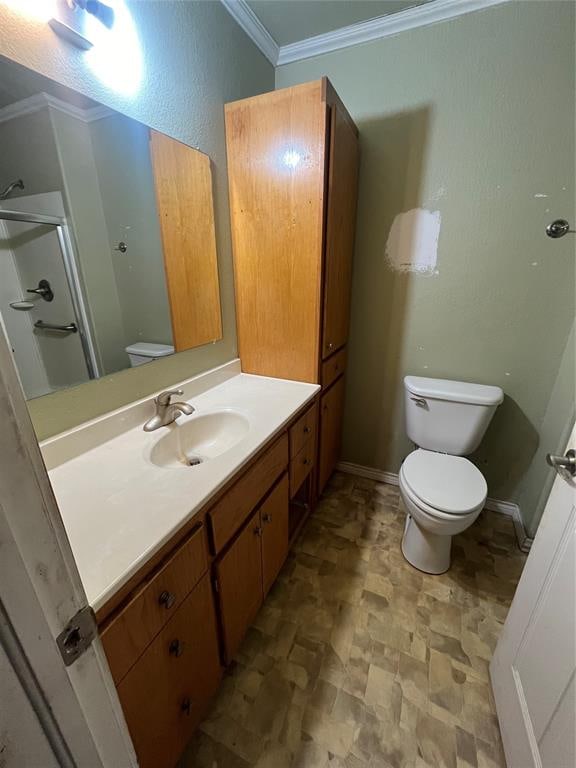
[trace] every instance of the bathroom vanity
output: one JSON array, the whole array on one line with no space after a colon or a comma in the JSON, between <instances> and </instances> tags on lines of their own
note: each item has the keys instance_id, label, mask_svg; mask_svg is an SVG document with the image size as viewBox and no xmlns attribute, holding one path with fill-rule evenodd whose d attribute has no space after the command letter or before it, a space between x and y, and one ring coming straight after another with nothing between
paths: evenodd
<instances>
[{"instance_id":1,"label":"bathroom vanity","mask_svg":"<svg viewBox=\"0 0 576 768\"><path fill-rule=\"evenodd\" d=\"M238 360L183 384L184 398L197 409L193 416L180 418L175 425L146 434L141 426L152 413L149 398L43 443L42 449L90 605L94 608L98 627L141 768L174 764L218 687L225 666L232 660L242 639L284 563L290 547L314 503L319 386L242 374Z\"/></svg>"}]
</instances>

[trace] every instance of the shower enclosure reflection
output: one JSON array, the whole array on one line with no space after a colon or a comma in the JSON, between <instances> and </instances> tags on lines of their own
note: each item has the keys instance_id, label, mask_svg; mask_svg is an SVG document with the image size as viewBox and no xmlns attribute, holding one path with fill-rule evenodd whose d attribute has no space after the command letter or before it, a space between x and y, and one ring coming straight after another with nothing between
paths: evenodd
<instances>
[{"instance_id":1,"label":"shower enclosure reflection","mask_svg":"<svg viewBox=\"0 0 576 768\"><path fill-rule=\"evenodd\" d=\"M27 398L33 398L75 385L221 338L221 322L210 160L206 155L5 59L0 58L0 319L10 343Z\"/></svg>"},{"instance_id":2,"label":"shower enclosure reflection","mask_svg":"<svg viewBox=\"0 0 576 768\"><path fill-rule=\"evenodd\" d=\"M17 198L9 209L5 198L0 205L0 302L4 326L11 345L26 398L38 397L60 388L82 383L99 375L99 368L89 328L72 245L64 214L61 193L52 192Z\"/></svg>"}]
</instances>

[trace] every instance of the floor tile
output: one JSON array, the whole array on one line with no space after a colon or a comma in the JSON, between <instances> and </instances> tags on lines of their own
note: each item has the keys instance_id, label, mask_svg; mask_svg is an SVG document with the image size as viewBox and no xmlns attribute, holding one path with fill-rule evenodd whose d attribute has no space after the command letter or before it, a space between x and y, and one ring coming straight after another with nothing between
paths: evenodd
<instances>
[{"instance_id":1,"label":"floor tile","mask_svg":"<svg viewBox=\"0 0 576 768\"><path fill-rule=\"evenodd\" d=\"M396 487L337 473L304 529L229 670L209 714L196 733L181 762L181 768L503 768L505 764L487 668L526 558L517 548L511 519L485 510L472 527L454 539L452 568L438 577L420 573L404 560L400 548L405 516Z\"/></svg>"}]
</instances>

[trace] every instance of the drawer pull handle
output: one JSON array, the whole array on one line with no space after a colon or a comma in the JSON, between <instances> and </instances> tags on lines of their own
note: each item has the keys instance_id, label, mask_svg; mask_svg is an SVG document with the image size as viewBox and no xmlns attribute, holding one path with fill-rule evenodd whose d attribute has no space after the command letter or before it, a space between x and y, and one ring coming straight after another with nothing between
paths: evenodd
<instances>
[{"instance_id":1,"label":"drawer pull handle","mask_svg":"<svg viewBox=\"0 0 576 768\"><path fill-rule=\"evenodd\" d=\"M266 523L271 523L272 521L272 516L268 513L263 516L263 522Z\"/></svg>"},{"instance_id":2,"label":"drawer pull handle","mask_svg":"<svg viewBox=\"0 0 576 768\"><path fill-rule=\"evenodd\" d=\"M170 642L169 649L169 654L177 658L181 656L184 652L185 644L178 639L175 639Z\"/></svg>"},{"instance_id":3,"label":"drawer pull handle","mask_svg":"<svg viewBox=\"0 0 576 768\"><path fill-rule=\"evenodd\" d=\"M303 460L303 464L306 465L310 462L309 461L308 458L304 458Z\"/></svg>"},{"instance_id":4,"label":"drawer pull handle","mask_svg":"<svg viewBox=\"0 0 576 768\"><path fill-rule=\"evenodd\" d=\"M328 342L327 346L329 350L332 350L334 346L334 344L332 342Z\"/></svg>"},{"instance_id":5,"label":"drawer pull handle","mask_svg":"<svg viewBox=\"0 0 576 768\"><path fill-rule=\"evenodd\" d=\"M171 608L174 604L176 599L175 595L167 590L163 590L159 596L158 600L159 604L167 610Z\"/></svg>"},{"instance_id":6,"label":"drawer pull handle","mask_svg":"<svg viewBox=\"0 0 576 768\"><path fill-rule=\"evenodd\" d=\"M260 526L256 526L254 530L254 535L258 536L262 536L263 531L261 527Z\"/></svg>"},{"instance_id":7,"label":"drawer pull handle","mask_svg":"<svg viewBox=\"0 0 576 768\"><path fill-rule=\"evenodd\" d=\"M309 426L305 426L303 430L304 434L309 434L311 430Z\"/></svg>"},{"instance_id":8,"label":"drawer pull handle","mask_svg":"<svg viewBox=\"0 0 576 768\"><path fill-rule=\"evenodd\" d=\"M191 714L191 710L192 704L191 700L189 697L185 697L182 701L181 706L181 711L187 715L189 716Z\"/></svg>"}]
</instances>

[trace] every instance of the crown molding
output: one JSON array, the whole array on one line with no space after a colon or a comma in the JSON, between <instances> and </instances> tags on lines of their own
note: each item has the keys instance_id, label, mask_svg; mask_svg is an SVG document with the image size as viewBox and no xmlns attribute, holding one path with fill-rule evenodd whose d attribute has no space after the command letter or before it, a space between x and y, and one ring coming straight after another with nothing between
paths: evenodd
<instances>
[{"instance_id":1,"label":"crown molding","mask_svg":"<svg viewBox=\"0 0 576 768\"><path fill-rule=\"evenodd\" d=\"M279 46L249 6L245 0L220 0L225 8L252 40L273 66L276 66L279 58Z\"/></svg>"},{"instance_id":2,"label":"crown molding","mask_svg":"<svg viewBox=\"0 0 576 768\"><path fill-rule=\"evenodd\" d=\"M381 17L361 22L281 47L277 62L278 66L394 35L416 28L426 26L445 21L509 1L510 0L434 0L433 2Z\"/></svg>"},{"instance_id":3,"label":"crown molding","mask_svg":"<svg viewBox=\"0 0 576 768\"><path fill-rule=\"evenodd\" d=\"M469 13L482 10L511 0L435 0L430 3L344 27L325 34L316 36L280 47L249 6L245 0L221 0L222 4L272 64L278 66L394 35L413 29L450 20Z\"/></svg>"},{"instance_id":4,"label":"crown molding","mask_svg":"<svg viewBox=\"0 0 576 768\"><path fill-rule=\"evenodd\" d=\"M42 92L29 97L0 109L0 123L6 122L10 120L40 111L41 109L49 107L81 121L85 123L90 123L112 115L113 111L101 105L86 110L63 101L46 93Z\"/></svg>"}]
</instances>

